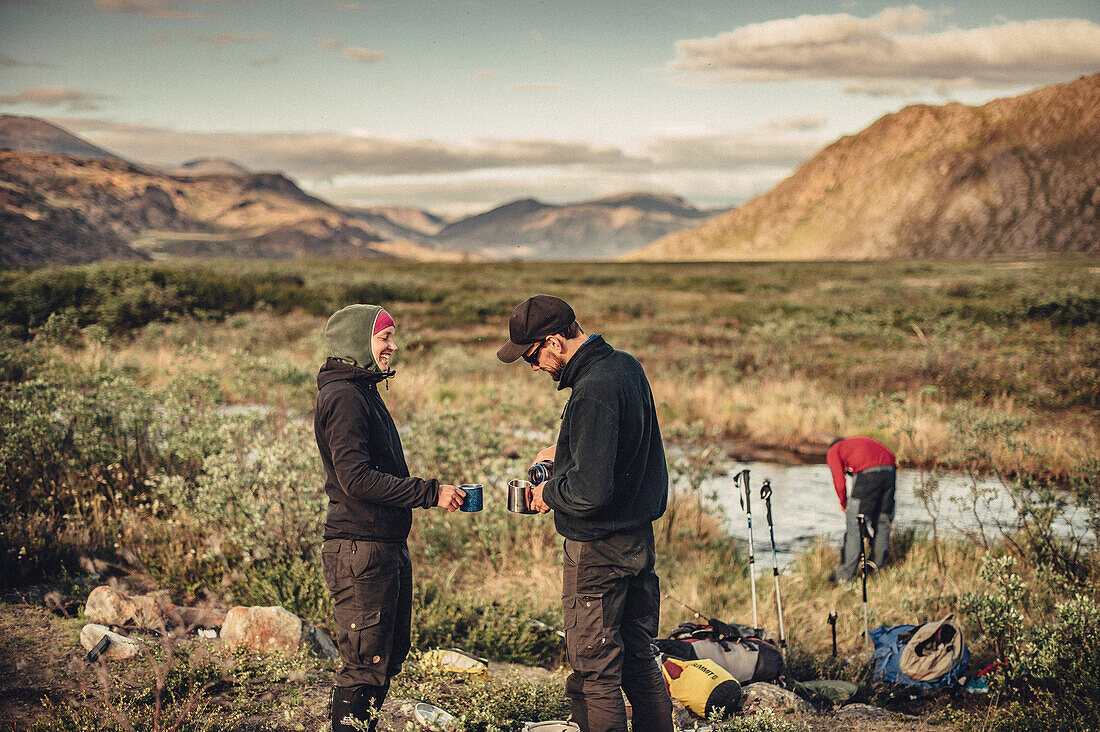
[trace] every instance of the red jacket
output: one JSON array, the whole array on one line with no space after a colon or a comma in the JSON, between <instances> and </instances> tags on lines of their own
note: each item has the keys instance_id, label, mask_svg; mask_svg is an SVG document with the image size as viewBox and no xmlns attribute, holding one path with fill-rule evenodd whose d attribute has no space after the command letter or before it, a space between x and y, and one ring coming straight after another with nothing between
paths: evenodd
<instances>
[{"instance_id":1,"label":"red jacket","mask_svg":"<svg viewBox=\"0 0 1100 732\"><path fill-rule=\"evenodd\" d=\"M878 441L866 436L856 436L843 439L831 446L826 454L826 461L831 470L834 486L842 508L846 510L847 500L847 493L845 477L846 473L856 474L868 468L887 465L896 467L896 457L892 452Z\"/></svg>"}]
</instances>

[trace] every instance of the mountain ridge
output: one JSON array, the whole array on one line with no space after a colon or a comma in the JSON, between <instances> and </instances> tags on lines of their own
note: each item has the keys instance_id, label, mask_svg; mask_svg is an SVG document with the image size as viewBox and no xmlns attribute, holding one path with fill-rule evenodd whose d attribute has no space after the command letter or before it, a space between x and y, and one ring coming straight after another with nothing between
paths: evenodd
<instances>
[{"instance_id":1,"label":"mountain ridge","mask_svg":"<svg viewBox=\"0 0 1100 732\"><path fill-rule=\"evenodd\" d=\"M325 256L349 257L384 256L426 260L498 259L519 257L578 258L610 257L647 243L671 231L696 224L713 213L697 210L678 197L634 191L571 204L554 205L522 198L456 221L424 210L398 206L340 207L306 193L280 172L252 172L228 158L197 158L175 168L138 164L102 150L41 119L6 116L0 123L0 136L13 151L0 154L0 182L5 191L0 204L6 226L0 237L0 264L77 263L104 257L140 258L178 256L268 257ZM94 153L93 157L72 156L69 151Z\"/></svg>"},{"instance_id":2,"label":"mountain ridge","mask_svg":"<svg viewBox=\"0 0 1100 732\"><path fill-rule=\"evenodd\" d=\"M63 154L85 158L100 158L120 160L124 159L77 136L56 125L39 118L5 114L0 114L0 149L7 149L20 152L39 152Z\"/></svg>"},{"instance_id":3,"label":"mountain ridge","mask_svg":"<svg viewBox=\"0 0 1100 732\"><path fill-rule=\"evenodd\" d=\"M548 204L532 198L517 199L485 212L451 223L437 233L433 239L448 246L462 248L492 258L504 257L554 259L577 258L612 258L671 232L697 224L719 213L695 208L678 196L635 192L622 193L592 200L565 204Z\"/></svg>"},{"instance_id":4,"label":"mountain ridge","mask_svg":"<svg viewBox=\"0 0 1100 732\"><path fill-rule=\"evenodd\" d=\"M699 228L672 234L623 257L631 260L874 259L886 258L1028 256L1040 254L1100 251L1100 133L1100 73L976 107L953 103L940 106L914 105L881 118L859 133L838 139L801 166L778 186Z\"/></svg>"}]
</instances>

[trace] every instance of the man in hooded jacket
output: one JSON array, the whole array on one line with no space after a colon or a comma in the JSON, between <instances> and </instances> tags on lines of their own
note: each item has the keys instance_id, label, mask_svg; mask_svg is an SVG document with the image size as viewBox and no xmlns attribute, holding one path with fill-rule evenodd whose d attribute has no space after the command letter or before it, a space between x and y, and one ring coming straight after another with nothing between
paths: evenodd
<instances>
[{"instance_id":1,"label":"man in hooded jacket","mask_svg":"<svg viewBox=\"0 0 1100 732\"><path fill-rule=\"evenodd\" d=\"M633 729L648 732L673 732L671 700L650 644L658 631L660 604L659 577L654 573L655 551L652 523L665 512L668 490L668 473L652 392L640 363L631 354L612 348L600 335L585 335L568 303L550 295L536 295L517 306L509 321L509 342L499 349L497 358L508 364L522 357L534 370L548 373L560 389L571 388L556 444L540 452L535 460L553 460L553 477L532 488L531 507L541 512L554 511L555 528L564 537L562 598L567 657L573 672L566 680L566 692L571 701L572 718L583 732L625 732L628 726L622 692L631 701Z\"/></svg>"},{"instance_id":2,"label":"man in hooded jacket","mask_svg":"<svg viewBox=\"0 0 1100 732\"><path fill-rule=\"evenodd\" d=\"M322 549L323 575L334 601L336 637L343 664L334 681L331 719L333 732L352 730L343 721L347 715L375 724L371 710L380 708L388 690L390 678L398 673L411 647L412 568L406 541L411 527L412 508L440 507L452 512L460 506L465 493L456 486L410 476L398 432L377 385L395 374L388 366L396 348L394 319L380 306L359 304L346 307L330 316L324 335L331 355L319 371L314 430L325 473L325 490L329 500Z\"/></svg>"}]
</instances>

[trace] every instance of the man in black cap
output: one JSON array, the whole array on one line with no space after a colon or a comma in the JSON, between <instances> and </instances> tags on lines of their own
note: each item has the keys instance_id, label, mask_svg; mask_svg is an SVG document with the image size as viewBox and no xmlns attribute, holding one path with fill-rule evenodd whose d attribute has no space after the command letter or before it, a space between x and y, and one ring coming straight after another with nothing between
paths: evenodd
<instances>
[{"instance_id":1,"label":"man in black cap","mask_svg":"<svg viewBox=\"0 0 1100 732\"><path fill-rule=\"evenodd\" d=\"M556 444L541 451L535 460L553 460L553 477L532 488L531 506L543 513L553 510L556 529L565 539L562 597L568 662L573 670L566 683L573 719L584 732L626 731L626 715L620 687L631 703L633 729L660 732L673 731L671 701L650 645L658 630L660 603L659 579L654 572L655 551L652 523L666 511L669 478L651 389L641 365L631 354L613 349L600 335L585 335L568 303L548 295L536 295L517 306L509 321L510 340L498 352L498 359L509 364L521 357L536 371L546 371L561 389L571 388Z\"/></svg>"}]
</instances>

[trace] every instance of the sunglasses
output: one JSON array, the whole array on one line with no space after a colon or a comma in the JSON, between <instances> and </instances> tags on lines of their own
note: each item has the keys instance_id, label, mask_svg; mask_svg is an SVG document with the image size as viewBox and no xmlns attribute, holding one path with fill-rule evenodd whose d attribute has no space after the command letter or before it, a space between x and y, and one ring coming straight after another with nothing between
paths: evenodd
<instances>
[{"instance_id":1,"label":"sunglasses","mask_svg":"<svg viewBox=\"0 0 1100 732\"><path fill-rule=\"evenodd\" d=\"M540 351L546 342L544 338L539 344L532 353L523 355L523 360L532 365L538 366Z\"/></svg>"}]
</instances>

